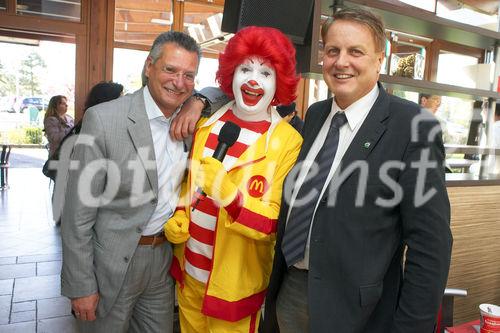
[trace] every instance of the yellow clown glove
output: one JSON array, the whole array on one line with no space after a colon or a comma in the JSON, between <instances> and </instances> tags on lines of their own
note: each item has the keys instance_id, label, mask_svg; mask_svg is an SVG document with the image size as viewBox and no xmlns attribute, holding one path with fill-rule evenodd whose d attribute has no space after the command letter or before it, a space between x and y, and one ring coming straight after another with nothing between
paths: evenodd
<instances>
[{"instance_id":1,"label":"yellow clown glove","mask_svg":"<svg viewBox=\"0 0 500 333\"><path fill-rule=\"evenodd\" d=\"M178 244L186 242L190 238L189 229L189 220L184 210L178 210L166 223L164 227L164 232L167 238L170 242L174 244Z\"/></svg>"},{"instance_id":2,"label":"yellow clown glove","mask_svg":"<svg viewBox=\"0 0 500 333\"><path fill-rule=\"evenodd\" d=\"M235 199L238 192L237 186L232 182L223 166L221 162L212 157L206 157L200 160L200 166L195 179L195 184L203 190L206 194L214 199L217 203L223 207L227 206Z\"/></svg>"}]
</instances>

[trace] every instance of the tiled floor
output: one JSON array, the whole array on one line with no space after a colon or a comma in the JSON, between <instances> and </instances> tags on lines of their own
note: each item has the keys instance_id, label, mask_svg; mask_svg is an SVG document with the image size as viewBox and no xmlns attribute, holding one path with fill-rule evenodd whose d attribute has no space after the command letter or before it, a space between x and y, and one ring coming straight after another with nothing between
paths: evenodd
<instances>
[{"instance_id":1,"label":"tiled floor","mask_svg":"<svg viewBox=\"0 0 500 333\"><path fill-rule=\"evenodd\" d=\"M47 153L43 150L16 149L12 151L9 173L9 190L0 191L0 333L18 332L23 333L42 332L51 333L76 332L74 319L70 314L70 305L68 300L60 294L61 241L58 227L53 224L50 207L50 195L48 179L40 171Z\"/></svg>"}]
</instances>

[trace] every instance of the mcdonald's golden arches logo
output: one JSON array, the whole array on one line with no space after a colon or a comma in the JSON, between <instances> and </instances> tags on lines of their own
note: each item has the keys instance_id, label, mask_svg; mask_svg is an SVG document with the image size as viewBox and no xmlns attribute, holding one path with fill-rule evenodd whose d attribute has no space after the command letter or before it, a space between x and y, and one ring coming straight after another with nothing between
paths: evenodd
<instances>
[{"instance_id":1,"label":"mcdonald's golden arches logo","mask_svg":"<svg viewBox=\"0 0 500 333\"><path fill-rule=\"evenodd\" d=\"M267 181L263 176L259 175L255 175L250 178L247 183L247 189L249 194L253 197L262 197L264 193L268 190L269 185Z\"/></svg>"}]
</instances>

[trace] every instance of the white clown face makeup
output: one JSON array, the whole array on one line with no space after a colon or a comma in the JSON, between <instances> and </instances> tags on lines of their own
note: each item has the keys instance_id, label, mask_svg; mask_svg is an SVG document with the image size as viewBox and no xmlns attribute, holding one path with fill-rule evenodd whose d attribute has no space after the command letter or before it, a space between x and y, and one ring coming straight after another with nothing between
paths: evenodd
<instances>
[{"instance_id":1,"label":"white clown face makeup","mask_svg":"<svg viewBox=\"0 0 500 333\"><path fill-rule=\"evenodd\" d=\"M233 92L235 99L236 106L243 115L247 115L251 118L258 113L267 113L267 110L271 103L276 91L276 74L274 69L267 63L257 57L249 57L235 69L232 85Z\"/></svg>"}]
</instances>

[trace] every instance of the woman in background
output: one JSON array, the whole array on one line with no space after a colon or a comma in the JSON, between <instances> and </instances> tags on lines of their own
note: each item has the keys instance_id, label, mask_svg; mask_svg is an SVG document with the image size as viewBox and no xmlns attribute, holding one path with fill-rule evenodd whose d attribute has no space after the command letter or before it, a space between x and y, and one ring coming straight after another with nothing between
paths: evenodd
<instances>
[{"instance_id":1,"label":"woman in background","mask_svg":"<svg viewBox=\"0 0 500 333\"><path fill-rule=\"evenodd\" d=\"M49 159L44 166L44 174L55 182L53 197L53 217L56 224L60 223L60 217L64 201L68 175L70 158L77 136L74 134L79 134L82 124L81 119L67 134L60 143L60 146ZM123 87L120 83L108 82L100 82L93 86L87 96L84 112L88 109L98 104L113 100L121 96L123 91ZM49 164L54 161L58 161L60 165L51 168Z\"/></svg>"},{"instance_id":2,"label":"woman in background","mask_svg":"<svg viewBox=\"0 0 500 333\"><path fill-rule=\"evenodd\" d=\"M74 119L70 116L66 114L68 106L66 97L61 95L56 95L51 98L44 118L44 131L49 143L49 158L52 156L59 146L62 140L70 131L74 125Z\"/></svg>"}]
</instances>

